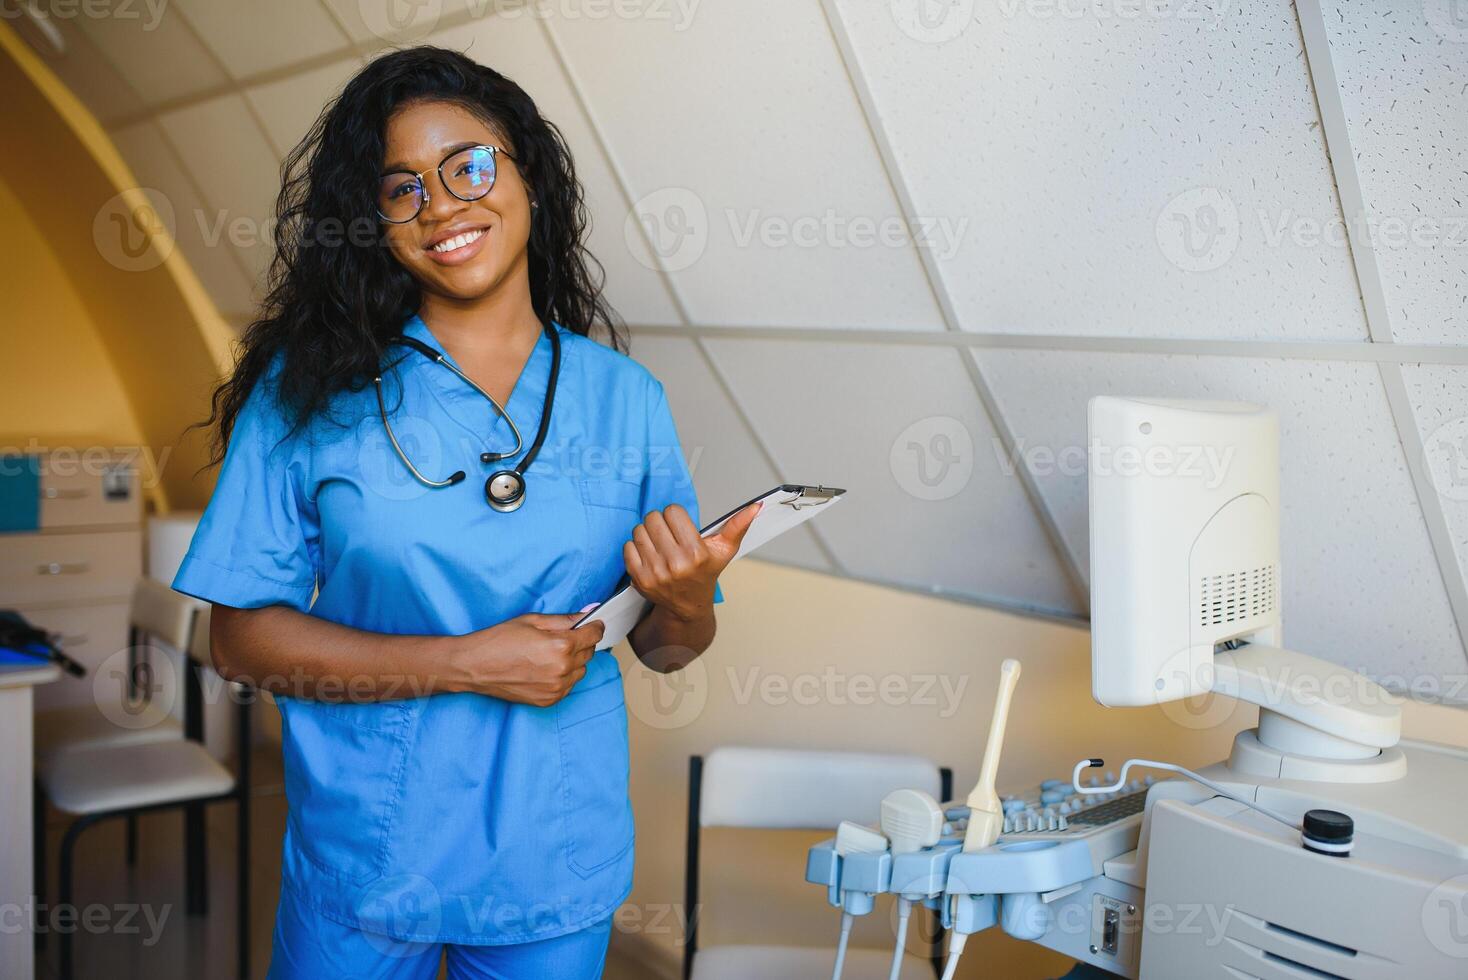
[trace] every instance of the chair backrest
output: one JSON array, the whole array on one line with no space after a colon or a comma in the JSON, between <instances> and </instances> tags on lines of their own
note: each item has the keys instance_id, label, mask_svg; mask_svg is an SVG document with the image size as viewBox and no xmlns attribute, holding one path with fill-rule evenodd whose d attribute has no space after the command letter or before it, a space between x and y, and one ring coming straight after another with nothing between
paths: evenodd
<instances>
[{"instance_id":1,"label":"chair backrest","mask_svg":"<svg viewBox=\"0 0 1468 980\"><path fill-rule=\"evenodd\" d=\"M897 788L921 789L943 802L942 770L930 760L908 755L768 748L722 747L710 752L703 762L700 826L776 829L835 829L843 819L876 824L882 799Z\"/></svg>"},{"instance_id":2,"label":"chair backrest","mask_svg":"<svg viewBox=\"0 0 1468 980\"><path fill-rule=\"evenodd\" d=\"M192 639L195 621L204 604L194 598L175 591L159 581L146 576L138 579L132 594L129 617L130 626L178 651L188 650Z\"/></svg>"},{"instance_id":3,"label":"chair backrest","mask_svg":"<svg viewBox=\"0 0 1468 980\"><path fill-rule=\"evenodd\" d=\"M685 905L688 922L684 945L683 978L690 979L697 947L700 915L699 868L701 830L705 827L835 831L842 819L877 824L881 800L894 790L905 788L925 790L943 804L952 794L952 771L913 755L720 746L705 757L691 756L685 877ZM941 933L935 933L932 957L936 973L941 973Z\"/></svg>"},{"instance_id":4,"label":"chair backrest","mask_svg":"<svg viewBox=\"0 0 1468 980\"><path fill-rule=\"evenodd\" d=\"M192 634L186 650L189 657L195 664L212 666L212 658L210 642L211 616L211 607L205 606L199 612L193 624Z\"/></svg>"}]
</instances>

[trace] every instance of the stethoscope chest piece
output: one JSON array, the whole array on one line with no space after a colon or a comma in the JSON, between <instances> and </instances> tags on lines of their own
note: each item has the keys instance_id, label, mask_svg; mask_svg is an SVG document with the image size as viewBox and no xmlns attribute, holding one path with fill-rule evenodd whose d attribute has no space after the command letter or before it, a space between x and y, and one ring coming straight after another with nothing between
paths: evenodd
<instances>
[{"instance_id":1,"label":"stethoscope chest piece","mask_svg":"<svg viewBox=\"0 0 1468 980\"><path fill-rule=\"evenodd\" d=\"M526 484L522 475L514 470L501 470L490 475L485 484L485 494L488 505L497 512L506 513L516 511L524 501L526 493Z\"/></svg>"}]
</instances>

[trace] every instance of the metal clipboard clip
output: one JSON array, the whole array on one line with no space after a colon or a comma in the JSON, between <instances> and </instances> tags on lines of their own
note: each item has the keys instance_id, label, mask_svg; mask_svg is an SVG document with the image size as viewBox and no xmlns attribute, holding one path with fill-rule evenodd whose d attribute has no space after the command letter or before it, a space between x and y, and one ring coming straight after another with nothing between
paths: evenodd
<instances>
[{"instance_id":1,"label":"metal clipboard clip","mask_svg":"<svg viewBox=\"0 0 1468 980\"><path fill-rule=\"evenodd\" d=\"M782 505L788 506L797 511L805 507L813 507L825 504L839 495L843 491L827 489L822 486L815 487L801 487L796 490L793 497L780 501Z\"/></svg>"}]
</instances>

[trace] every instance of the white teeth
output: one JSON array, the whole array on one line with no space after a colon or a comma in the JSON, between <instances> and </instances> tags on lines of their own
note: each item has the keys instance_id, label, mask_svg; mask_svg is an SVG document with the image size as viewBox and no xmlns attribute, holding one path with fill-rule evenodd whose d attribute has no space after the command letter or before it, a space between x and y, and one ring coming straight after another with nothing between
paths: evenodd
<instances>
[{"instance_id":1,"label":"white teeth","mask_svg":"<svg viewBox=\"0 0 1468 980\"><path fill-rule=\"evenodd\" d=\"M462 234L432 246L431 250L440 253L445 253L468 245L482 237L485 229L479 229L474 231Z\"/></svg>"}]
</instances>

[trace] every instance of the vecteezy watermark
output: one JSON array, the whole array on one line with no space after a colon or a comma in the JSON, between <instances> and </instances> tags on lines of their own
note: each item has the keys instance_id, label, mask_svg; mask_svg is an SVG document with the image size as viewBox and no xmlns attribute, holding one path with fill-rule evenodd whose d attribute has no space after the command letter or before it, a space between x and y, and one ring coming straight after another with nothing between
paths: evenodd
<instances>
[{"instance_id":1,"label":"vecteezy watermark","mask_svg":"<svg viewBox=\"0 0 1468 980\"><path fill-rule=\"evenodd\" d=\"M794 215L771 213L761 209L725 209L721 213L730 240L736 248L746 249L756 245L769 250L794 249L931 249L941 261L955 257L971 223L968 217L879 215L846 215L830 207L821 212ZM688 188L668 187L646 195L634 204L624 223L624 236L628 249L641 264L658 271L677 272L696 264L707 249L714 223L702 198Z\"/></svg>"},{"instance_id":2,"label":"vecteezy watermark","mask_svg":"<svg viewBox=\"0 0 1468 980\"><path fill-rule=\"evenodd\" d=\"M1424 459L1438 493L1445 498L1457 501L1468 501L1468 416L1460 416L1439 426L1423 440Z\"/></svg>"},{"instance_id":3,"label":"vecteezy watermark","mask_svg":"<svg viewBox=\"0 0 1468 980\"><path fill-rule=\"evenodd\" d=\"M1357 243L1383 253L1409 250L1468 250L1468 213L1434 215L1422 214L1400 215L1361 213L1348 218L1336 211L1322 217L1289 209L1259 208L1243 213L1231 196L1215 186L1188 190L1171 199L1158 215L1155 228L1157 241L1166 260L1187 272L1208 272L1223 267L1235 254L1247 229L1251 239L1272 250L1288 246L1301 249L1333 248L1345 250ZM1252 230L1257 223L1257 240Z\"/></svg>"},{"instance_id":4,"label":"vecteezy watermark","mask_svg":"<svg viewBox=\"0 0 1468 980\"><path fill-rule=\"evenodd\" d=\"M956 39L974 22L974 0L889 0L889 8L894 22L900 31L912 39L923 43L938 44Z\"/></svg>"},{"instance_id":5,"label":"vecteezy watermark","mask_svg":"<svg viewBox=\"0 0 1468 980\"><path fill-rule=\"evenodd\" d=\"M418 955L428 947L428 942L393 938L397 936L421 936L427 939L437 935L444 919L440 893L430 879L418 874L399 874L379 878L363 892L355 908L366 940L380 954L394 958L405 958Z\"/></svg>"},{"instance_id":6,"label":"vecteezy watermark","mask_svg":"<svg viewBox=\"0 0 1468 980\"><path fill-rule=\"evenodd\" d=\"M136 646L119 650L108 656L95 670L92 677L93 699L101 715L119 729L134 731L156 726L170 716L180 689L173 659L165 649L149 646Z\"/></svg>"},{"instance_id":7,"label":"vecteezy watermark","mask_svg":"<svg viewBox=\"0 0 1468 980\"><path fill-rule=\"evenodd\" d=\"M149 188L132 188L118 193L106 201L94 217L92 231L94 244L101 256L114 267L127 272L141 272L156 268L166 261L174 246L176 226L175 214L171 201L162 192Z\"/></svg>"},{"instance_id":8,"label":"vecteezy watermark","mask_svg":"<svg viewBox=\"0 0 1468 980\"><path fill-rule=\"evenodd\" d=\"M1089 473L1101 477L1133 478L1143 476L1201 480L1208 489L1217 488L1225 479L1237 449L1231 446L1196 445L1109 446L1093 439L1088 446L1070 445L1059 447L1029 443L1024 439L1017 440L1012 452L996 437L990 442L1001 472L1008 477L1014 477L1021 463L1032 476L1039 478L1054 476L1081 477Z\"/></svg>"},{"instance_id":9,"label":"vecteezy watermark","mask_svg":"<svg viewBox=\"0 0 1468 980\"><path fill-rule=\"evenodd\" d=\"M755 701L771 707L855 706L860 707L874 706L932 708L938 718L946 719L956 714L970 679L968 675L956 676L933 673L890 673L878 675L860 672L846 672L828 664L821 672L784 673L756 665L748 668L725 667L726 676L735 704L746 706Z\"/></svg>"},{"instance_id":10,"label":"vecteezy watermark","mask_svg":"<svg viewBox=\"0 0 1468 980\"><path fill-rule=\"evenodd\" d=\"M626 703L629 714L648 727L658 730L678 730L696 721L706 708L711 688L709 673L702 659L694 657L691 651L681 648L671 648L655 652L644 659L654 664L656 670L640 670L628 676L626 683ZM675 666L682 666L664 674L657 671Z\"/></svg>"},{"instance_id":11,"label":"vecteezy watermark","mask_svg":"<svg viewBox=\"0 0 1468 980\"><path fill-rule=\"evenodd\" d=\"M1241 238L1241 224L1238 211L1232 200L1216 187L1201 187L1185 191L1172 198L1158 215L1155 225L1156 240L1165 258L1180 269L1190 272L1208 272L1220 268L1229 261L1237 249Z\"/></svg>"},{"instance_id":12,"label":"vecteezy watermark","mask_svg":"<svg viewBox=\"0 0 1468 980\"><path fill-rule=\"evenodd\" d=\"M933 250L938 260L947 261L956 256L969 225L969 218L918 216L911 220L897 215L877 217L861 215L845 216L830 208L821 213L793 216L768 214L756 208L743 214L734 209L726 209L725 214L734 244L745 249L755 242L768 249L797 248L868 249L875 247L896 249L913 247Z\"/></svg>"},{"instance_id":13,"label":"vecteezy watermark","mask_svg":"<svg viewBox=\"0 0 1468 980\"><path fill-rule=\"evenodd\" d=\"M707 247L710 228L706 209L702 199L688 188L668 187L653 192L639 199L629 212L624 225L624 238L631 254L641 263L657 271L675 272L688 268L699 260Z\"/></svg>"},{"instance_id":14,"label":"vecteezy watermark","mask_svg":"<svg viewBox=\"0 0 1468 980\"><path fill-rule=\"evenodd\" d=\"M102 934L139 936L142 947L152 947L158 943L173 907L170 903L159 906L138 903L94 904L81 905L26 902L0 904L0 934L17 935L25 932L67 934L81 932L96 935Z\"/></svg>"},{"instance_id":15,"label":"vecteezy watermark","mask_svg":"<svg viewBox=\"0 0 1468 980\"><path fill-rule=\"evenodd\" d=\"M1200 23L1210 30L1217 28L1226 16L1230 5L1229 0L998 0L997 9L1002 16L1013 19L1021 16L1041 20L1073 20L1090 19L1103 23L1149 20L1171 20Z\"/></svg>"},{"instance_id":16,"label":"vecteezy watermark","mask_svg":"<svg viewBox=\"0 0 1468 980\"><path fill-rule=\"evenodd\" d=\"M1424 0L1423 7L1425 20L1438 36L1451 43L1468 43L1468 0Z\"/></svg>"},{"instance_id":17,"label":"vecteezy watermark","mask_svg":"<svg viewBox=\"0 0 1468 980\"><path fill-rule=\"evenodd\" d=\"M0 0L0 19L11 20L26 17L41 19L72 20L76 19L134 21L140 22L141 31L150 32L156 29L164 16L169 0Z\"/></svg>"},{"instance_id":18,"label":"vecteezy watermark","mask_svg":"<svg viewBox=\"0 0 1468 980\"><path fill-rule=\"evenodd\" d=\"M971 480L975 461L975 453L970 431L960 420L947 416L931 416L909 424L894 440L889 451L889 466L895 480L904 491L919 500L934 501L950 499L963 491Z\"/></svg>"},{"instance_id":19,"label":"vecteezy watermark","mask_svg":"<svg viewBox=\"0 0 1468 980\"><path fill-rule=\"evenodd\" d=\"M1438 884L1428 895L1422 906L1421 921L1424 932L1430 943L1443 954L1456 959L1468 959L1468 873L1450 878Z\"/></svg>"},{"instance_id":20,"label":"vecteezy watermark","mask_svg":"<svg viewBox=\"0 0 1468 980\"><path fill-rule=\"evenodd\" d=\"M133 479L137 478L142 490L150 490L157 486L175 447L165 446L155 452L152 446L102 445L80 446L49 444L32 437L24 444L0 445L0 476L17 476L33 468L41 478L96 477L101 483L104 496L125 494Z\"/></svg>"}]
</instances>

